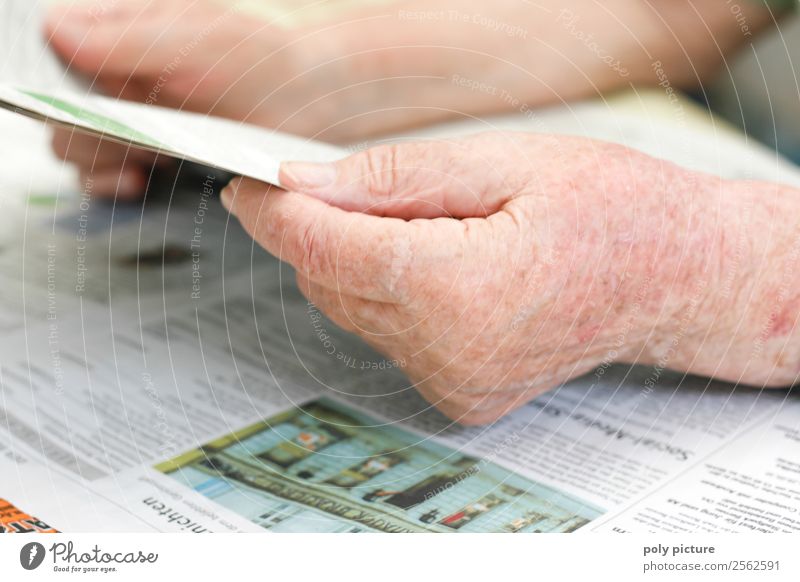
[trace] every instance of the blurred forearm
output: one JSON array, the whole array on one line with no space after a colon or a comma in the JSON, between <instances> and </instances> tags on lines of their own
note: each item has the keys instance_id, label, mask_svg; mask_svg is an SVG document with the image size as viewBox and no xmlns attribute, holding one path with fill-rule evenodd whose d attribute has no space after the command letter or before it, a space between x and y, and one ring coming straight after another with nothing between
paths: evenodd
<instances>
[{"instance_id":1,"label":"blurred forearm","mask_svg":"<svg viewBox=\"0 0 800 582\"><path fill-rule=\"evenodd\" d=\"M577 0L566 4L549 0L532 4L514 0L497 0L492 3L444 0L410 0L349 13L347 21L328 26L325 34L333 53L361 81L356 89L343 91L342 107L356 116L363 115L370 102L383 111L380 125L398 126L460 114L480 114L516 111L532 106L592 96L632 84L657 85L666 82L677 88L689 88L709 80L726 58L772 23L774 18L764 3L743 0L739 3L716 0L607 0ZM357 98L344 98L350 92Z\"/></svg>"},{"instance_id":2,"label":"blurred forearm","mask_svg":"<svg viewBox=\"0 0 800 582\"><path fill-rule=\"evenodd\" d=\"M753 0L730 1L710 0L659 0L644 3L649 7L653 28L647 40L648 51L653 57L648 70L640 63L642 82L661 82L654 73L653 61L660 61L664 71L674 86L685 88L692 88L709 81L741 47L752 42L760 32L775 24L781 12L771 11L764 2Z\"/></svg>"}]
</instances>

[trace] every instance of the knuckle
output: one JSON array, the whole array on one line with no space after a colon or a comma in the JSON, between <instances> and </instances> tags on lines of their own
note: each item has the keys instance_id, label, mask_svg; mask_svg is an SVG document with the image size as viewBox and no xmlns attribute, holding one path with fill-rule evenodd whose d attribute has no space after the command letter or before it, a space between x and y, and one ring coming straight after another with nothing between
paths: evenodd
<instances>
[{"instance_id":1,"label":"knuckle","mask_svg":"<svg viewBox=\"0 0 800 582\"><path fill-rule=\"evenodd\" d=\"M468 402L461 399L457 396L453 396L443 399L437 406L438 410L448 418L453 421L463 425L469 426L481 424L483 412L472 407Z\"/></svg>"},{"instance_id":2,"label":"knuckle","mask_svg":"<svg viewBox=\"0 0 800 582\"><path fill-rule=\"evenodd\" d=\"M413 251L411 238L405 234L396 236L388 236L382 239L381 243L377 257L388 257L389 262L387 275L384 286L388 294L402 304L408 303L413 289L411 273L412 267Z\"/></svg>"},{"instance_id":3,"label":"knuckle","mask_svg":"<svg viewBox=\"0 0 800 582\"><path fill-rule=\"evenodd\" d=\"M486 411L476 411L472 410L467 412L457 420L459 423L465 426L477 426L491 424L499 420L502 415L501 411L494 410Z\"/></svg>"},{"instance_id":4,"label":"knuckle","mask_svg":"<svg viewBox=\"0 0 800 582\"><path fill-rule=\"evenodd\" d=\"M284 211L273 209L266 204L266 197L253 196L247 191L244 183L232 181L229 186L232 197L232 202L235 214L247 232L261 244L269 249L276 245L282 244L284 236L290 231L289 226L290 216Z\"/></svg>"},{"instance_id":5,"label":"knuckle","mask_svg":"<svg viewBox=\"0 0 800 582\"><path fill-rule=\"evenodd\" d=\"M454 378L446 378L442 374L418 387L427 401L434 405L444 416L453 421L466 426L486 425L497 421L518 404L518 399L511 400L487 390L471 391L464 387L456 388L458 381Z\"/></svg>"},{"instance_id":6,"label":"knuckle","mask_svg":"<svg viewBox=\"0 0 800 582\"><path fill-rule=\"evenodd\" d=\"M451 283L449 254L442 260L437 260L436 256L440 249L429 223L416 221L397 227L385 228L376 242L370 255L372 259L381 263L375 268L381 273L380 281L384 289L395 303L408 307L423 307L430 304L430 299L441 299L441 279L448 282L444 289L448 288Z\"/></svg>"},{"instance_id":7,"label":"knuckle","mask_svg":"<svg viewBox=\"0 0 800 582\"><path fill-rule=\"evenodd\" d=\"M328 265L322 246L323 242L320 229L313 221L306 221L302 226L299 234L298 241L299 248L297 258L298 264L294 266L302 272L312 276L325 271Z\"/></svg>"},{"instance_id":8,"label":"knuckle","mask_svg":"<svg viewBox=\"0 0 800 582\"><path fill-rule=\"evenodd\" d=\"M390 200L399 185L397 164L399 158L397 145L389 144L370 148L361 154L360 178L365 181L365 186L373 196L382 200Z\"/></svg>"},{"instance_id":9,"label":"knuckle","mask_svg":"<svg viewBox=\"0 0 800 582\"><path fill-rule=\"evenodd\" d=\"M443 403L443 412L448 418L466 426L471 426L488 424L497 421L503 414L502 407L494 406L491 401L492 395L470 396L465 396L457 393Z\"/></svg>"}]
</instances>

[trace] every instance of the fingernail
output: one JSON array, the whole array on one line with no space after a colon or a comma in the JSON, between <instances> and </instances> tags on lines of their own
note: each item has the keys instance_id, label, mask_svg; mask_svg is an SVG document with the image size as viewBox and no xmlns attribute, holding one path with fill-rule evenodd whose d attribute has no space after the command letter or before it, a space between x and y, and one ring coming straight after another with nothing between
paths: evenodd
<instances>
[{"instance_id":1,"label":"fingernail","mask_svg":"<svg viewBox=\"0 0 800 582\"><path fill-rule=\"evenodd\" d=\"M323 188L334 183L337 176L337 168L335 164L329 163L285 162L281 164L280 177L281 186L287 189L303 191L303 190Z\"/></svg>"},{"instance_id":2,"label":"fingernail","mask_svg":"<svg viewBox=\"0 0 800 582\"><path fill-rule=\"evenodd\" d=\"M231 211L231 206L233 195L233 190L229 184L221 191L220 196L221 202L224 208L229 212Z\"/></svg>"}]
</instances>

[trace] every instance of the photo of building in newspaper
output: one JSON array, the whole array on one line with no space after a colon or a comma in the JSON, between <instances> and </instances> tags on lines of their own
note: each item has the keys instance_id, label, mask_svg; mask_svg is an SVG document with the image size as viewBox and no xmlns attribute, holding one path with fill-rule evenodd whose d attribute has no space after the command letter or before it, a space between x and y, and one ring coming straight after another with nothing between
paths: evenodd
<instances>
[{"instance_id":1,"label":"photo of building in newspaper","mask_svg":"<svg viewBox=\"0 0 800 582\"><path fill-rule=\"evenodd\" d=\"M575 497L533 481L498 465L440 445L394 426L388 426L342 404L323 398L247 427L159 465L155 468L264 528L275 531L492 532L573 532L599 516L603 511Z\"/></svg>"}]
</instances>

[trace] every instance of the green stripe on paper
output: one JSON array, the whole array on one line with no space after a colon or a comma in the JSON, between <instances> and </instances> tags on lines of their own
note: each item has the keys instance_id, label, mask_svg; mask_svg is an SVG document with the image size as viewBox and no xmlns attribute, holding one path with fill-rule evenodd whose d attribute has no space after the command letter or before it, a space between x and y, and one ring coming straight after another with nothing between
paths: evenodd
<instances>
[{"instance_id":1,"label":"green stripe on paper","mask_svg":"<svg viewBox=\"0 0 800 582\"><path fill-rule=\"evenodd\" d=\"M90 111L58 98L48 95L25 90L20 91L25 94L72 116L104 134L129 141L136 142L156 148L164 148L165 146L153 138L128 126L106 116Z\"/></svg>"}]
</instances>

